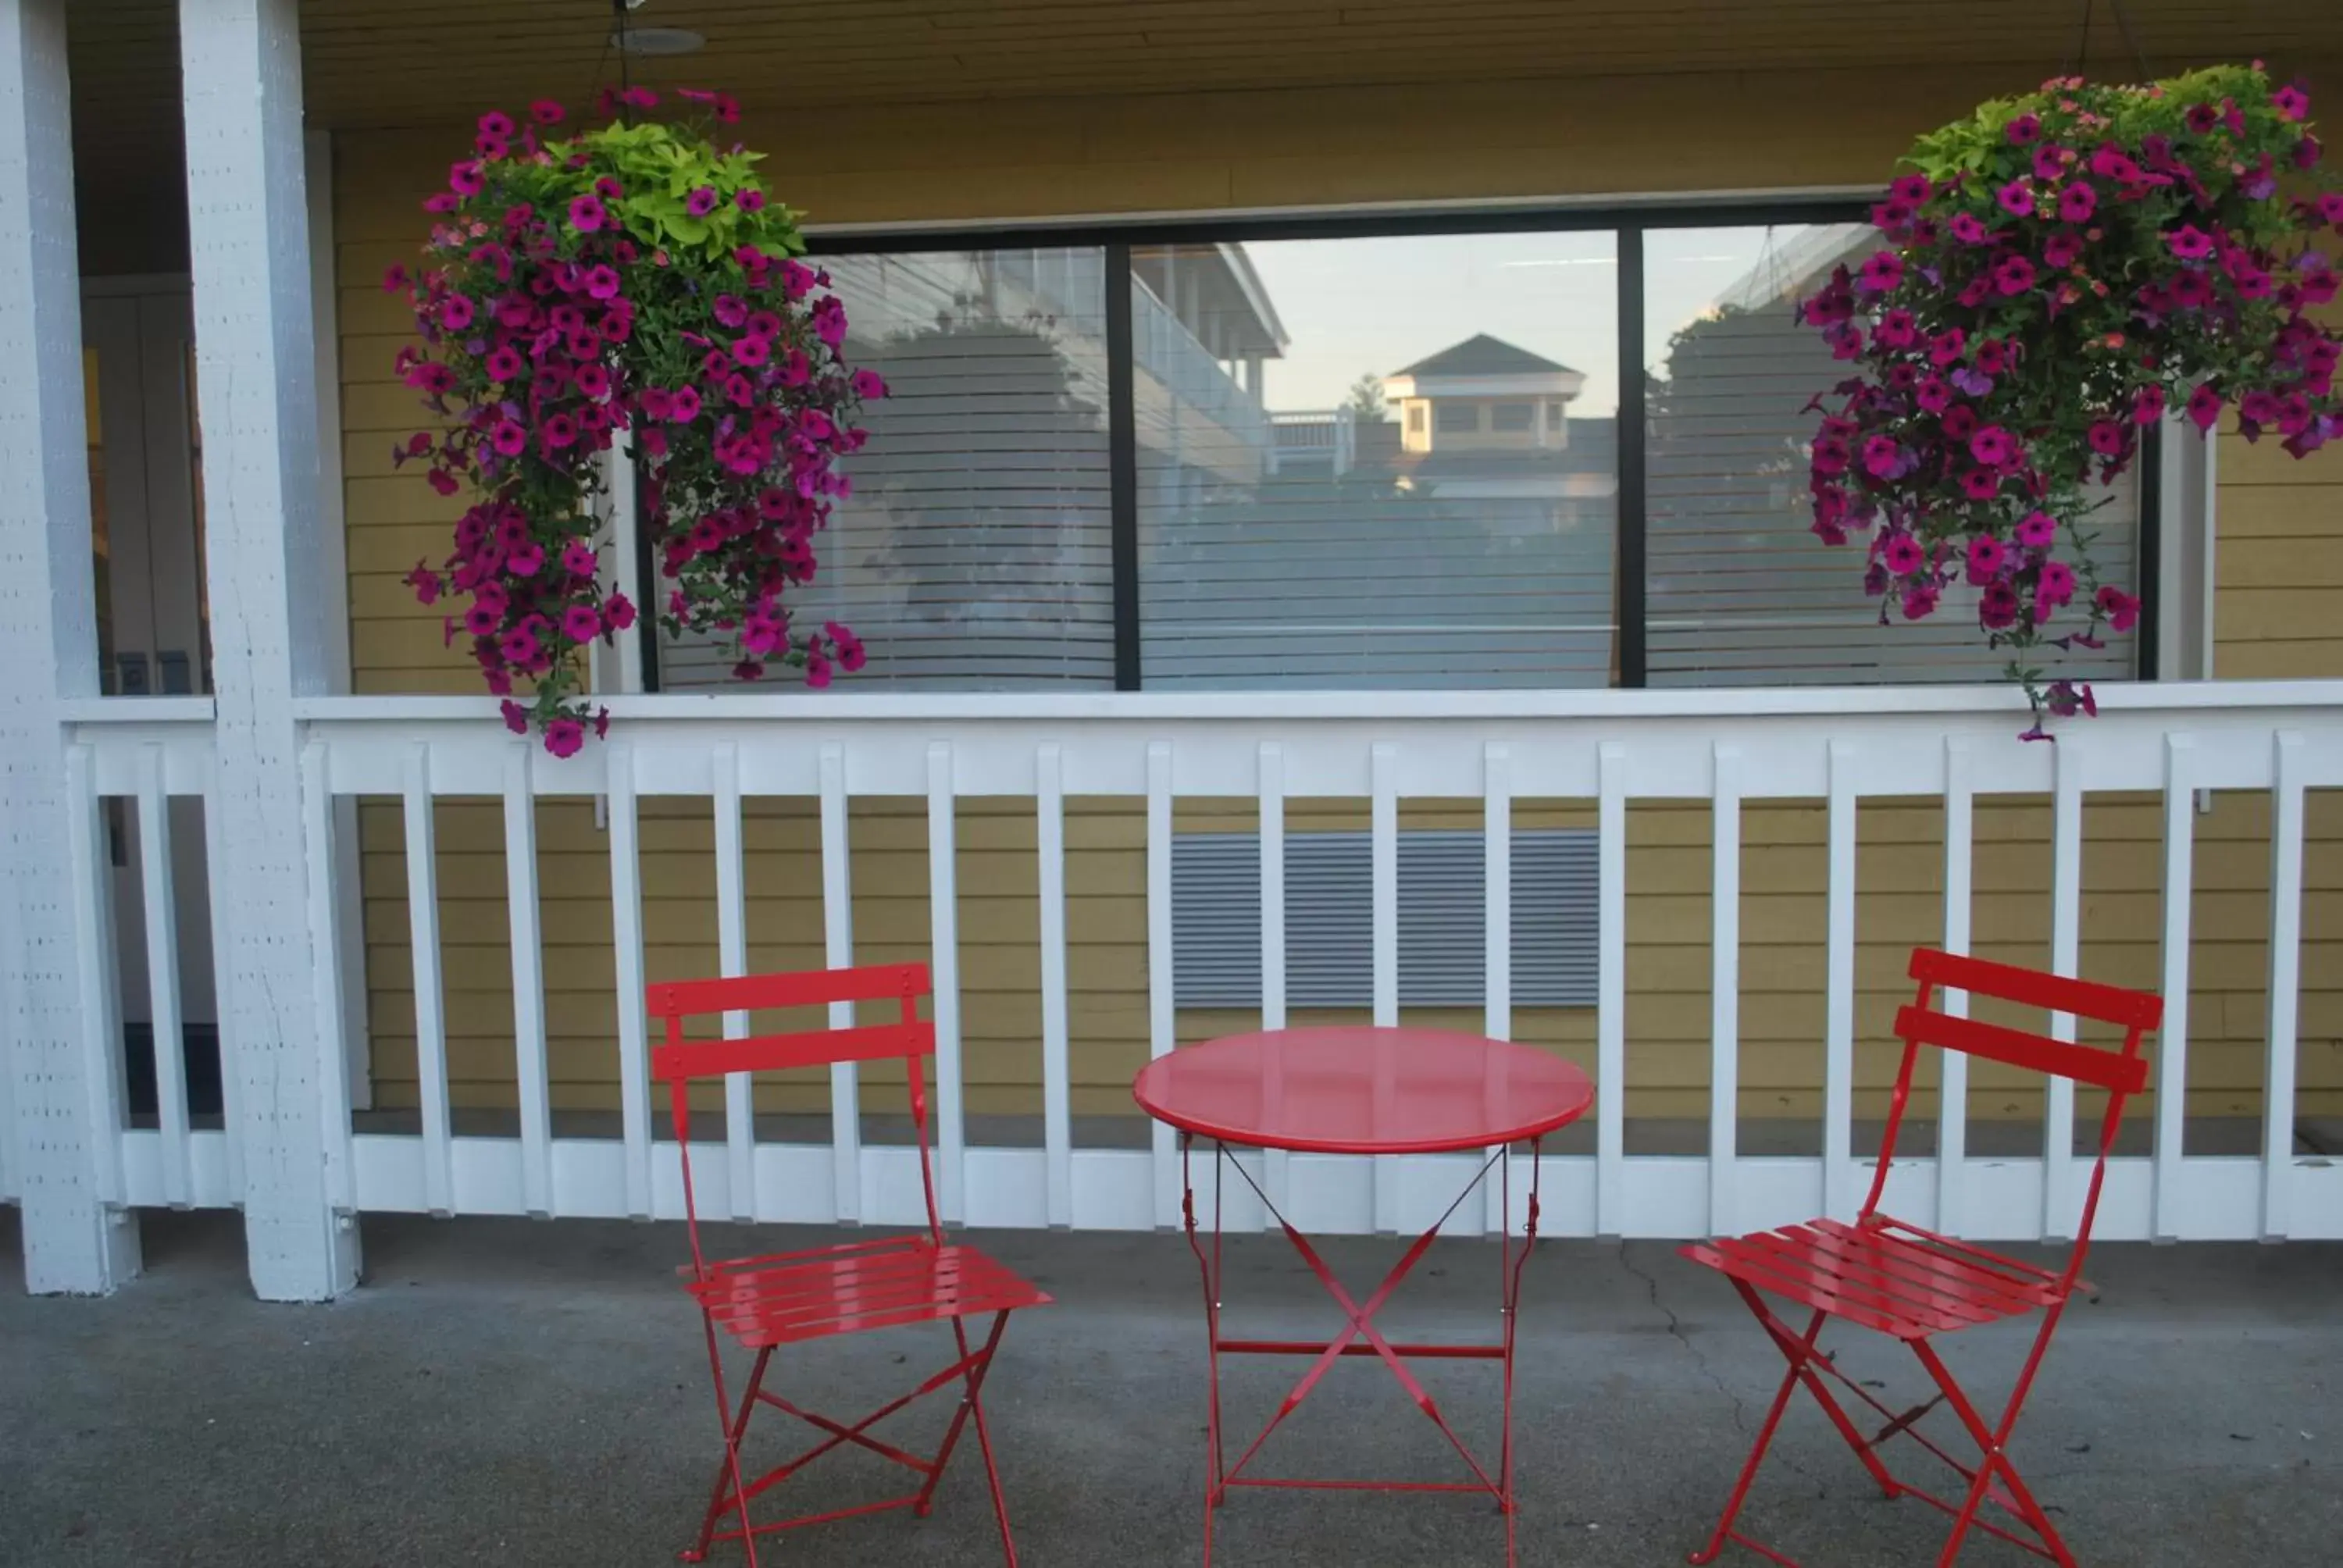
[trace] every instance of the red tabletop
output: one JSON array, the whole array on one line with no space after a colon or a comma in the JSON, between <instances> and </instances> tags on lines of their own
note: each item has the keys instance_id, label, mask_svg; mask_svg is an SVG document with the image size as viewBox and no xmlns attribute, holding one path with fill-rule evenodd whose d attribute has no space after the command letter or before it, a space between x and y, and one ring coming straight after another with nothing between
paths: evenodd
<instances>
[{"instance_id":1,"label":"red tabletop","mask_svg":"<svg viewBox=\"0 0 2343 1568\"><path fill-rule=\"evenodd\" d=\"M1304 1151L1367 1154L1426 1153L1479 1149L1544 1135L1579 1118L1593 1101L1594 1084L1578 1066L1540 1050L1471 1035L1423 1029L1331 1027L1268 1031L1221 1039L1176 1050L1150 1063L1134 1081L1133 1098L1149 1115L1183 1131L1233 1144Z\"/></svg>"}]
</instances>

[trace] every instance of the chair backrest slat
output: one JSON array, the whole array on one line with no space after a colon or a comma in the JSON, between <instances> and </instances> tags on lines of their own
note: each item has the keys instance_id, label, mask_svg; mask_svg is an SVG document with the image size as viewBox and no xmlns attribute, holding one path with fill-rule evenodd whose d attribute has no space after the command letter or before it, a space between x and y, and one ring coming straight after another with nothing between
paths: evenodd
<instances>
[{"instance_id":1,"label":"chair backrest slat","mask_svg":"<svg viewBox=\"0 0 2343 1568\"><path fill-rule=\"evenodd\" d=\"M1878 1213L1911 1095L1916 1063L1923 1045L1960 1052L2101 1088L2108 1093L2097 1154L2073 1233L2075 1241L2060 1286L2063 1294L2079 1276L2126 1103L2148 1084L2142 1037L2161 1023L2164 1004L2157 995L1919 948L1912 953L1908 972L1918 984L1916 999L1896 1015L1896 1031L1905 1044L1872 1183L1858 1214L1867 1223ZM1930 1004L1946 989L2117 1027L2124 1036L2117 1050L2090 1047L2018 1029L1941 1011Z\"/></svg>"},{"instance_id":2,"label":"chair backrest slat","mask_svg":"<svg viewBox=\"0 0 2343 1568\"><path fill-rule=\"evenodd\" d=\"M656 1047L651 1057L654 1080L663 1082L729 1074L932 1055L936 1050L932 1023L917 1021L714 1040L689 1041Z\"/></svg>"},{"instance_id":3,"label":"chair backrest slat","mask_svg":"<svg viewBox=\"0 0 2343 1568\"><path fill-rule=\"evenodd\" d=\"M903 964L817 971L736 977L655 984L647 989L647 1009L655 1017L705 1015L727 1011L765 1010L854 1001L872 1001L925 996L931 990L926 965Z\"/></svg>"},{"instance_id":4,"label":"chair backrest slat","mask_svg":"<svg viewBox=\"0 0 2343 1568\"><path fill-rule=\"evenodd\" d=\"M816 971L657 983L645 990L646 1010L663 1025L663 1041L652 1050L653 1077L669 1086L671 1116L679 1150L685 1211L696 1276L706 1277L698 1222L689 1104L689 1084L698 1079L796 1068L900 1059L905 1067L905 1091L916 1137L930 1240L940 1246L943 1234L930 1155L924 1059L936 1054L935 1027L919 1017L919 1001L931 993L929 970L920 963ZM894 1002L897 1015L892 1022L717 1040L686 1040L687 1019L856 1002Z\"/></svg>"},{"instance_id":5,"label":"chair backrest slat","mask_svg":"<svg viewBox=\"0 0 2343 1568\"><path fill-rule=\"evenodd\" d=\"M2127 1029L2153 1030L2161 1021L2162 998L2110 985L2045 973L1988 960L1920 948L1913 952L1909 971L1912 978L1938 987L1955 989L2092 1020Z\"/></svg>"},{"instance_id":6,"label":"chair backrest slat","mask_svg":"<svg viewBox=\"0 0 2343 1568\"><path fill-rule=\"evenodd\" d=\"M2147 1064L2143 1059L2041 1037L2024 1031L1906 1005L1896 1014L1896 1031L1906 1040L1987 1058L2011 1065L2085 1082L2126 1094L2140 1093L2147 1082Z\"/></svg>"}]
</instances>

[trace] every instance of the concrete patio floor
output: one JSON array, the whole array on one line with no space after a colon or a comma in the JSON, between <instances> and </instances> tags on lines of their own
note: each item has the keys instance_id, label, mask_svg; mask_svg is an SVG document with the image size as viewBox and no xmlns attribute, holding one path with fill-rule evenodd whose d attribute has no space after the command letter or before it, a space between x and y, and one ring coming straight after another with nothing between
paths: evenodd
<instances>
[{"instance_id":1,"label":"concrete patio floor","mask_svg":"<svg viewBox=\"0 0 2343 1568\"><path fill-rule=\"evenodd\" d=\"M23 1297L14 1214L0 1211L0 1563L10 1564L657 1564L672 1561L706 1495L716 1446L696 1319L669 1272L685 1246L679 1226L369 1218L367 1287L327 1309L265 1305L249 1299L233 1215L152 1215L145 1221L148 1275L103 1302ZM2145 1567L2343 1563L2343 1248L2104 1247L2090 1270L2101 1293L2071 1313L2013 1450L2085 1563ZM1662 1243L1543 1245L1529 1270L1518 1397L1523 1564L1665 1565L1701 1542L1772 1386L1773 1353L1727 1288ZM1031 1568L1141 1568L1200 1561L1202 1375L1197 1275L1176 1236L987 1234L983 1244L1060 1298L1012 1324L988 1394L1022 1560ZM1483 1500L1254 1492L1223 1511L1218 1560L1231 1565L1444 1565L1503 1562L1501 1524ZM1795 1410L1747 1518L1753 1532L1820 1568L1934 1563L1944 1521L1920 1503L1884 1503L1817 1412ZM1449 1479L1457 1462L1377 1363L1343 1362L1263 1457L1287 1474L1394 1473ZM998 1562L974 1447L957 1459L929 1521L892 1513L784 1537L766 1559L840 1568ZM941 1360L938 1329L820 1343L782 1363L792 1397L843 1414L879 1403ZM1495 1249L1462 1241L1437 1246L1387 1322L1413 1338L1475 1337L1494 1328ZM1231 1243L1231 1332L1324 1332L1332 1310L1278 1238ZM1495 1376L1486 1365L1435 1363L1425 1379L1472 1442L1493 1433ZM810 1506L838 1506L894 1482L880 1462L846 1457L809 1473ZM1946 1342L1957 1372L2005 1387L2024 1342L1994 1329ZM1252 1362L1228 1380L1233 1424L1266 1417L1299 1365ZM1915 1366L1894 1348L1849 1339L1841 1365L1908 1391ZM1354 1288L1370 1286L1397 1251L1390 1241L1345 1240L1326 1251ZM1965 1563L2030 1562L2012 1546L1981 1540ZM919 1446L946 1415L940 1401L900 1428ZM757 1251L829 1236L764 1231Z\"/></svg>"}]
</instances>

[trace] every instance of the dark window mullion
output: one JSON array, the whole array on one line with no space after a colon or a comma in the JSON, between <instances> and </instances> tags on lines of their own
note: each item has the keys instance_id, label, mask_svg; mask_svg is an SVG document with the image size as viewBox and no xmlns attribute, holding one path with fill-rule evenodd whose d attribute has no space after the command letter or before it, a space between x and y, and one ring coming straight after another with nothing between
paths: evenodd
<instances>
[{"instance_id":1,"label":"dark window mullion","mask_svg":"<svg viewBox=\"0 0 2343 1568\"><path fill-rule=\"evenodd\" d=\"M2141 606L2140 617L2133 631L2136 651L2136 678L2144 681L2159 679L2158 637L2162 593L2160 548L2164 519L2163 451L2166 435L2158 424L2144 427L2137 455L2137 520L2135 576Z\"/></svg>"},{"instance_id":2,"label":"dark window mullion","mask_svg":"<svg viewBox=\"0 0 2343 1568\"><path fill-rule=\"evenodd\" d=\"M1118 241L1105 246L1105 329L1108 382L1111 578L1114 638L1115 689L1127 691L1140 689L1142 677L1140 630L1139 528L1131 246Z\"/></svg>"},{"instance_id":3,"label":"dark window mullion","mask_svg":"<svg viewBox=\"0 0 2343 1568\"><path fill-rule=\"evenodd\" d=\"M1616 589L1619 684L1624 689L1643 688L1647 682L1646 517L1644 232L1631 225L1618 230L1616 251L1619 403L1616 416L1617 487Z\"/></svg>"}]
</instances>

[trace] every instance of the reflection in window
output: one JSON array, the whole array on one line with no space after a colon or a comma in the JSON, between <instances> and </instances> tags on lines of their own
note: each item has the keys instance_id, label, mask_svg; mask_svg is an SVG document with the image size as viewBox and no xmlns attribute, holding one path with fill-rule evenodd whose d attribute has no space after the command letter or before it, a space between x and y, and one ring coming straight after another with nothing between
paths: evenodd
<instances>
[{"instance_id":1,"label":"reflection in window","mask_svg":"<svg viewBox=\"0 0 2343 1568\"><path fill-rule=\"evenodd\" d=\"M1149 688L1601 687L1614 673L1616 366L1616 242L1608 232L1419 236L1160 246L1133 252L1142 678ZM1521 411L1485 419L1485 405Z\"/></svg>"},{"instance_id":2,"label":"reflection in window","mask_svg":"<svg viewBox=\"0 0 2343 1568\"><path fill-rule=\"evenodd\" d=\"M865 640L870 664L841 688L993 689L1072 683L1110 687L1114 678L1102 251L1078 248L825 257L851 325L846 357L883 375L892 395L865 408L870 445L840 466L856 487L816 541L820 575L789 601L797 621L843 620ZM660 649L661 685L669 690L729 684L729 659L719 644L700 638ZM798 673L776 668L766 680L792 683Z\"/></svg>"},{"instance_id":3,"label":"reflection in window","mask_svg":"<svg viewBox=\"0 0 2343 1568\"><path fill-rule=\"evenodd\" d=\"M1974 588L1956 586L1927 621L1879 624L1880 601L1863 593L1861 546L1825 548L1808 532L1807 447L1816 424L1808 402L1846 375L1816 335L1795 322L1793 307L1841 261L1872 247L1867 227L1839 226L1652 230L1646 236L1648 682L1655 686L1780 685L1997 680L2008 660L1977 633ZM2098 499L2094 555L2106 581L2135 584L2138 502L2129 475ZM2061 659L2060 673L2102 680L2132 673L2136 638L2114 638L2103 652L2076 651Z\"/></svg>"}]
</instances>

